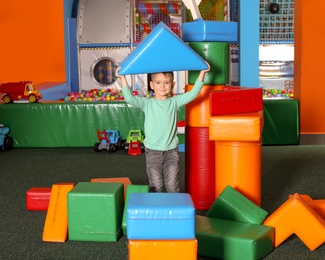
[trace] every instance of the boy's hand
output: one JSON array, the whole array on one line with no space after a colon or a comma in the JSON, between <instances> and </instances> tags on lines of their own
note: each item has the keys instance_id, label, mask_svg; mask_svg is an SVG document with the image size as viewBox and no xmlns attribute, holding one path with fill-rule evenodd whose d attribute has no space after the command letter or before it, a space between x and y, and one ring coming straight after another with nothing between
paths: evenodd
<instances>
[{"instance_id":1,"label":"boy's hand","mask_svg":"<svg viewBox=\"0 0 325 260\"><path fill-rule=\"evenodd\" d=\"M118 73L121 67L120 66L118 67L117 68L115 72L115 76L118 78L120 78L122 87L128 86L127 81L125 75L121 75Z\"/></svg>"},{"instance_id":2,"label":"boy's hand","mask_svg":"<svg viewBox=\"0 0 325 260\"><path fill-rule=\"evenodd\" d=\"M198 79L202 82L204 82L204 78L205 74L206 73L210 71L210 66L208 62L206 61L204 62L207 64L208 68L205 70L201 70L199 74Z\"/></svg>"}]
</instances>

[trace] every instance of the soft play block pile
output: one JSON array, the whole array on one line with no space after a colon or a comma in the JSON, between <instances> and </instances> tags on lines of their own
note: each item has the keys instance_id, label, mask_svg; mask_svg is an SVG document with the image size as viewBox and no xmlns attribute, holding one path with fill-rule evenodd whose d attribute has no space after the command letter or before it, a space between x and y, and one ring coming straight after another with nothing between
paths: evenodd
<instances>
[{"instance_id":1,"label":"soft play block pile","mask_svg":"<svg viewBox=\"0 0 325 260\"><path fill-rule=\"evenodd\" d=\"M114 242L118 240L122 232L122 219L124 203L123 188L123 183L97 182L80 182L68 194L68 214L69 240L85 241Z\"/></svg>"},{"instance_id":2,"label":"soft play block pile","mask_svg":"<svg viewBox=\"0 0 325 260\"><path fill-rule=\"evenodd\" d=\"M127 212L127 238L134 240L184 240L195 239L195 209L190 195L186 193L135 193L130 195Z\"/></svg>"},{"instance_id":3,"label":"soft play block pile","mask_svg":"<svg viewBox=\"0 0 325 260\"><path fill-rule=\"evenodd\" d=\"M122 227L123 233L126 237L127 233L127 214L128 202L131 194L136 193L148 193L149 191L149 186L147 185L128 185L126 189L126 193L124 210L123 212Z\"/></svg>"},{"instance_id":4,"label":"soft play block pile","mask_svg":"<svg viewBox=\"0 0 325 260\"><path fill-rule=\"evenodd\" d=\"M204 216L200 216L196 215L196 237L198 241L198 255L201 256L220 259L243 260L241 259L250 260L261 259L273 251L274 233L274 228L266 226L222 219L209 218Z\"/></svg>"},{"instance_id":5,"label":"soft play block pile","mask_svg":"<svg viewBox=\"0 0 325 260\"><path fill-rule=\"evenodd\" d=\"M26 206L27 210L35 210L46 211L48 208L49 202L50 200L51 188L45 187L31 187L26 193Z\"/></svg>"},{"instance_id":6,"label":"soft play block pile","mask_svg":"<svg viewBox=\"0 0 325 260\"><path fill-rule=\"evenodd\" d=\"M166 71L198 70L207 69L208 67L204 60L194 51L168 27L161 21L145 38L120 64L121 68L118 74L125 75L151 73Z\"/></svg>"},{"instance_id":7,"label":"soft play block pile","mask_svg":"<svg viewBox=\"0 0 325 260\"><path fill-rule=\"evenodd\" d=\"M263 127L263 111L258 111L258 112L234 114L215 116L211 116L210 119L209 136L210 140L221 141L260 141L261 139Z\"/></svg>"},{"instance_id":8,"label":"soft play block pile","mask_svg":"<svg viewBox=\"0 0 325 260\"><path fill-rule=\"evenodd\" d=\"M236 42L238 38L238 22L214 21L206 21L200 18L192 22L183 23L183 30L182 37L184 41L189 42L193 41L194 42L203 42L201 41L210 42Z\"/></svg>"},{"instance_id":9,"label":"soft play block pile","mask_svg":"<svg viewBox=\"0 0 325 260\"><path fill-rule=\"evenodd\" d=\"M72 190L75 184L54 184L52 186L49 204L47 212L43 231L42 240L48 242L65 242L67 238L68 234L68 217L67 200L67 196L68 192Z\"/></svg>"},{"instance_id":10,"label":"soft play block pile","mask_svg":"<svg viewBox=\"0 0 325 260\"><path fill-rule=\"evenodd\" d=\"M263 110L263 106L262 89L260 88L228 87L218 91L214 91L210 93L210 114L213 116L232 114L246 113L255 112Z\"/></svg>"},{"instance_id":11,"label":"soft play block pile","mask_svg":"<svg viewBox=\"0 0 325 260\"><path fill-rule=\"evenodd\" d=\"M266 217L268 213L266 211L255 204L232 187L228 185L220 194L215 201L207 213L206 217L223 219L243 222L255 224L262 224Z\"/></svg>"},{"instance_id":12,"label":"soft play block pile","mask_svg":"<svg viewBox=\"0 0 325 260\"><path fill-rule=\"evenodd\" d=\"M130 240L128 244L129 255L129 259L146 260L152 259L159 260L177 259L178 260L197 260L197 239L191 240L158 240L160 241L154 240Z\"/></svg>"},{"instance_id":13,"label":"soft play block pile","mask_svg":"<svg viewBox=\"0 0 325 260\"><path fill-rule=\"evenodd\" d=\"M299 194L294 194L264 221L264 225L271 226L275 228L275 239L274 246L277 247L290 236L295 233L310 250L314 250L318 247L325 242L325 222L303 199Z\"/></svg>"}]
</instances>

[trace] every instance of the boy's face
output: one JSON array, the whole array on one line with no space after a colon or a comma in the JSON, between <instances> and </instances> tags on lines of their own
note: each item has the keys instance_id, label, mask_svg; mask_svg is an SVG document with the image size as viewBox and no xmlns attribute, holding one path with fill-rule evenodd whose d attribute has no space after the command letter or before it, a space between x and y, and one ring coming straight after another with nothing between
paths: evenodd
<instances>
[{"instance_id":1,"label":"boy's face","mask_svg":"<svg viewBox=\"0 0 325 260\"><path fill-rule=\"evenodd\" d=\"M157 73L156 74L152 74L150 83L150 87L154 90L155 94L155 98L161 100L167 99L169 95L174 87L173 77L169 74Z\"/></svg>"}]
</instances>

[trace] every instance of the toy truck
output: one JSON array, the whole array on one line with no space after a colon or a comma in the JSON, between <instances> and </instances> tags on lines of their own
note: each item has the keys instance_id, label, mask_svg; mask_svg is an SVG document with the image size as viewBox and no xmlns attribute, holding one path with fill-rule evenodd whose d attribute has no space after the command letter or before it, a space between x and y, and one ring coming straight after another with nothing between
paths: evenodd
<instances>
[{"instance_id":1,"label":"toy truck","mask_svg":"<svg viewBox=\"0 0 325 260\"><path fill-rule=\"evenodd\" d=\"M100 142L94 144L94 151L98 152L102 150L106 150L110 152L114 152L118 150L119 149L124 149L125 141L121 137L118 130L107 130L101 131L97 130L97 132L98 138Z\"/></svg>"},{"instance_id":2,"label":"toy truck","mask_svg":"<svg viewBox=\"0 0 325 260\"><path fill-rule=\"evenodd\" d=\"M124 148L125 152L126 152L130 155L138 155L143 153L145 148L143 143L144 139L144 137L141 131L142 130L130 130L128 135L126 141Z\"/></svg>"},{"instance_id":3,"label":"toy truck","mask_svg":"<svg viewBox=\"0 0 325 260\"><path fill-rule=\"evenodd\" d=\"M9 136L8 137L9 129L8 127L3 127L2 123L1 125L0 123L0 150L4 151L8 151L12 149L13 147L13 138Z\"/></svg>"},{"instance_id":4,"label":"toy truck","mask_svg":"<svg viewBox=\"0 0 325 260\"><path fill-rule=\"evenodd\" d=\"M14 82L4 83L0 85L0 92L4 94L3 95L2 99L5 104L11 103L16 100L27 100L31 103L34 103L41 99L42 97L41 93L35 89L33 83L30 81L21 81L19 82Z\"/></svg>"}]
</instances>

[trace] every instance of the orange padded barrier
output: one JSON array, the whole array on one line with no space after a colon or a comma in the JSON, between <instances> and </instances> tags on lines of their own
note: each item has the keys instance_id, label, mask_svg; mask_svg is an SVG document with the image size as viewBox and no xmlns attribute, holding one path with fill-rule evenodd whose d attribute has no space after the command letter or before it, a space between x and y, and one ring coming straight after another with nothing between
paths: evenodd
<instances>
[{"instance_id":1,"label":"orange padded barrier","mask_svg":"<svg viewBox=\"0 0 325 260\"><path fill-rule=\"evenodd\" d=\"M313 200L309 195L303 194L299 194L299 195L317 214L324 219L325 219L325 199ZM292 196L294 195L290 195L289 198Z\"/></svg>"},{"instance_id":2,"label":"orange padded barrier","mask_svg":"<svg viewBox=\"0 0 325 260\"><path fill-rule=\"evenodd\" d=\"M118 178L95 178L91 179L91 182L118 182L123 183L124 187L124 198L126 198L126 190L128 185L131 184L132 184L129 178L125 177L120 177Z\"/></svg>"},{"instance_id":3,"label":"orange padded barrier","mask_svg":"<svg viewBox=\"0 0 325 260\"><path fill-rule=\"evenodd\" d=\"M302 241L310 250L314 250L318 247L325 242L325 222L303 199L298 193L293 195L284 203L271 215L264 221L263 225L275 227L275 241L274 247L278 246L292 234L296 234Z\"/></svg>"},{"instance_id":4,"label":"orange padded barrier","mask_svg":"<svg viewBox=\"0 0 325 260\"><path fill-rule=\"evenodd\" d=\"M188 126L195 127L209 127L210 111L210 93L213 91L217 90L221 90L226 85L203 85L203 86L197 98L185 106L186 108L186 122ZM188 83L185 87L185 91L187 92L191 90L192 89L194 85Z\"/></svg>"},{"instance_id":5,"label":"orange padded barrier","mask_svg":"<svg viewBox=\"0 0 325 260\"><path fill-rule=\"evenodd\" d=\"M238 191L254 203L259 206L261 205L261 160L262 150L261 141L251 142L239 142L235 141L231 142L219 141L215 141L215 160L216 164L215 177L215 183L216 199L222 191L229 185Z\"/></svg>"},{"instance_id":6,"label":"orange padded barrier","mask_svg":"<svg viewBox=\"0 0 325 260\"><path fill-rule=\"evenodd\" d=\"M49 204L46 216L43 232L42 240L48 242L64 242L67 240L68 226L67 200L67 193L75 186L72 184L53 184L52 187Z\"/></svg>"},{"instance_id":7,"label":"orange padded barrier","mask_svg":"<svg viewBox=\"0 0 325 260\"><path fill-rule=\"evenodd\" d=\"M197 260L197 239L191 240L128 240L129 260L149 260L153 259L158 260L174 259L181 260Z\"/></svg>"},{"instance_id":8,"label":"orange padded barrier","mask_svg":"<svg viewBox=\"0 0 325 260\"><path fill-rule=\"evenodd\" d=\"M263 110L258 112L236 114L216 116L210 116L209 137L210 140L219 141L257 141L261 140L262 131L263 127Z\"/></svg>"}]
</instances>

